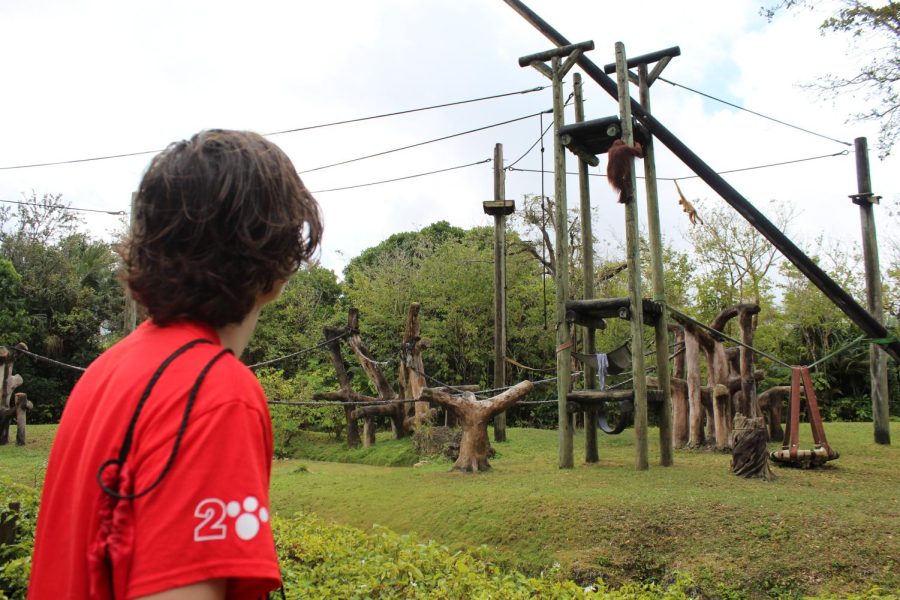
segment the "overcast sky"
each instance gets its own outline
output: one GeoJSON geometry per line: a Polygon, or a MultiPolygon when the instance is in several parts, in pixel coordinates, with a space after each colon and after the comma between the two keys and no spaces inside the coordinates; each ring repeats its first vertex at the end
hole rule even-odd
{"type": "MultiPolygon", "coordinates": [[[[5,0],[0,7],[0,49],[3,89],[0,99],[0,168],[160,149],[207,127],[234,128],[271,132],[532,88],[549,83],[537,70],[518,67],[517,57],[551,48],[549,42],[500,0],[211,1],[5,0]]],[[[581,0],[529,0],[527,4],[571,41],[594,40],[593,62],[602,65],[614,60],[614,42],[623,41],[630,56],[678,45],[682,52],[662,74],[667,79],[845,142],[866,135],[870,142],[874,191],[885,198],[876,213],[884,262],[897,220],[888,218],[888,208],[900,200],[898,159],[877,160],[875,125],[847,122],[847,115],[862,108],[861,98],[827,102],[798,85],[828,73],[847,74],[877,47],[871,39],[854,46],[848,38],[817,33],[823,14],[803,11],[781,15],[771,24],[759,15],[760,0],[618,3],[581,0]]],[[[818,235],[847,243],[859,243],[859,209],[846,197],[857,190],[853,148],[781,126],[660,81],[652,87],[653,114],[718,171],[851,151],[848,155],[726,175],[726,179],[765,214],[775,214],[770,202],[790,203],[799,214],[791,230],[798,244],[810,246],[818,235]]],[[[492,166],[488,163],[399,182],[316,194],[324,210],[326,230],[321,256],[324,265],[339,272],[350,258],[396,232],[415,230],[442,219],[462,227],[491,224],[480,203],[492,198],[492,166]]],[[[272,136],[301,171],[525,116],[552,107],[549,90],[353,124],[272,136]]],[[[508,165],[538,139],[541,123],[534,117],[474,134],[302,175],[310,190],[326,190],[465,165],[491,158],[494,144],[502,142],[508,165]]],[[[147,155],[54,166],[0,170],[0,199],[21,200],[33,192],[59,194],[74,207],[128,211],[131,194],[151,156],[147,155]]],[[[623,211],[603,179],[595,176],[591,186],[600,253],[617,246],[622,236],[623,211]]],[[[670,182],[662,181],[659,186],[664,235],[682,248],[689,225],[670,182]]],[[[617,114],[615,101],[585,76],[586,117],[597,118],[617,114]]],[[[515,171],[507,175],[507,196],[520,206],[523,194],[541,192],[541,174],[515,171]]],[[[689,177],[691,171],[658,143],[657,162],[660,177],[689,177]]],[[[680,183],[688,198],[725,203],[696,178],[680,183]]],[[[94,235],[107,236],[118,217],[83,212],[94,235]]],[[[516,166],[540,170],[540,153],[535,149],[516,166]]],[[[577,181],[570,179],[570,204],[577,205],[577,181]]],[[[552,138],[547,136],[546,168],[552,168],[552,138]]],[[[545,190],[552,196],[552,175],[547,173],[545,190]]],[[[570,155],[569,171],[578,168],[570,155]]]]}

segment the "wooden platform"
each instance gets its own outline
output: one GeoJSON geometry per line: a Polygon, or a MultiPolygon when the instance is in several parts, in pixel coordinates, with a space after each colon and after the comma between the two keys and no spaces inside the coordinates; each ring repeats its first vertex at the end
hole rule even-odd
{"type": "MultiPolygon", "coordinates": [[[[614,390],[575,390],[568,393],[566,397],[567,401],[583,405],[590,405],[629,400],[633,401],[634,397],[634,393],[632,389],[618,389],[614,390]]],[[[660,390],[648,389],[647,394],[647,400],[651,403],[662,402],[662,393],[660,390]]]]}
{"type": "MultiPolygon", "coordinates": [[[[630,299],[626,297],[620,298],[581,300],[571,300],[566,302],[566,316],[567,320],[581,326],[603,329],[606,325],[603,319],[614,318],[631,319],[630,299]]],[[[652,325],[657,321],[662,311],[660,306],[657,302],[644,298],[643,303],[643,320],[645,324],[652,325]]]]}

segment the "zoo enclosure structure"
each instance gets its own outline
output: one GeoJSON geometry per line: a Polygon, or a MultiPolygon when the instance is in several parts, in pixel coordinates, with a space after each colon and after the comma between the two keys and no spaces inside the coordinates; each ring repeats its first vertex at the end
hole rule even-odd
{"type": "MultiPolygon", "coordinates": [[[[889,334],[878,316],[870,313],[859,304],[755,207],[651,114],[648,108],[631,97],[627,88],[628,75],[623,46],[617,43],[617,82],[582,53],[583,49],[572,43],[519,0],[503,0],[514,10],[557,46],[557,62],[559,54],[569,56],[568,67],[576,64],[604,90],[619,101],[623,137],[629,146],[632,142],[627,130],[631,127],[631,114],[657,139],[727,202],[776,248],[831,301],[871,338],[886,339],[889,334]]],[[[571,445],[567,440],[562,416],[564,395],[569,391],[562,386],[564,372],[569,369],[560,356],[557,362],[560,378],[559,394],[560,410],[560,468],[572,467],[571,445]]],[[[640,318],[644,313],[636,308],[641,304],[639,273],[630,268],[630,312],[640,318]]],[[[565,289],[565,281],[557,280],[558,329],[558,354],[568,358],[565,343],[572,343],[562,335],[565,321],[559,313],[560,284],[565,289]]],[[[875,421],[876,441],[881,437],[888,440],[886,410],[878,408],[875,421]]],[[[881,348],[900,362],[900,340],[886,340],[881,348]]],[[[637,469],[646,469],[645,439],[638,439],[637,469]]],[[[565,183],[559,183],[565,172],[557,158],[556,178],[558,191],[565,197],[565,183]]],[[[636,407],[646,400],[646,389],[640,389],[640,377],[636,377],[636,407]]],[[[635,365],[635,375],[642,373],[642,352],[634,352],[639,361],[635,365]]],[[[554,56],[549,52],[522,58],[540,60],[554,56]]],[[[633,209],[626,202],[626,221],[631,219],[633,209]]],[[[637,319],[632,319],[632,331],[640,334],[637,319]]],[[[628,240],[628,259],[632,260],[634,252],[628,240]]],[[[636,436],[640,435],[642,425],[636,421],[636,436]]],[[[634,187],[633,168],[629,183],[634,187]]],[[[565,256],[563,249],[558,245],[556,251],[565,256]]],[[[558,126],[556,145],[560,144],[558,126]]],[[[565,203],[558,197],[557,206],[565,203]]]]}

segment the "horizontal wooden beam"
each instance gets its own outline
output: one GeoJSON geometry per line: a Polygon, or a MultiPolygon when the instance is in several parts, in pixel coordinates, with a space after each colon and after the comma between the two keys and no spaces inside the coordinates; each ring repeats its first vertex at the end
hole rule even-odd
{"type": "Polygon", "coordinates": [[[582,42],[563,46],[518,58],[519,67],[526,67],[530,65],[534,62],[545,62],[555,57],[566,57],[576,50],[588,51],[593,50],[595,46],[592,40],[582,42]]]}
{"type": "MultiPolygon", "coordinates": [[[[627,61],[627,68],[631,69],[642,64],[651,64],[666,58],[670,58],[680,56],[681,52],[679,46],[672,47],[633,57],[629,57],[627,61]]],[[[604,73],[611,74],[616,72],[616,63],[609,63],[603,67],[604,73]]]]}

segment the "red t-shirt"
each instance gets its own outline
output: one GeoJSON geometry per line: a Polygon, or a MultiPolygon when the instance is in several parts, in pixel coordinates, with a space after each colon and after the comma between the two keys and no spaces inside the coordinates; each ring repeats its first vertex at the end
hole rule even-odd
{"type": "Polygon", "coordinates": [[[92,586],[98,597],[110,597],[110,584],[129,599],[212,579],[227,578],[227,598],[257,598],[278,587],[281,582],[271,529],[268,495],[273,448],[270,417],[263,391],[253,374],[230,353],[215,362],[201,385],[174,462],[160,485],[141,498],[117,501],[112,521],[100,517],[112,501],[99,488],[96,475],[101,464],[118,455],[128,424],[151,375],[170,354],[189,341],[202,337],[215,343],[194,346],[172,362],[155,385],[140,414],[130,452],[121,471],[128,493],[139,493],[156,480],[170,456],[190,390],[203,367],[222,349],[215,331],[207,326],[187,322],[161,327],[148,321],[97,359],[80,378],[69,397],[51,451],[40,505],[28,598],[34,599],[89,598],[92,586]],[[107,538],[111,554],[128,560],[115,560],[111,575],[96,561],[98,532],[114,521],[114,534],[107,538]]]}

